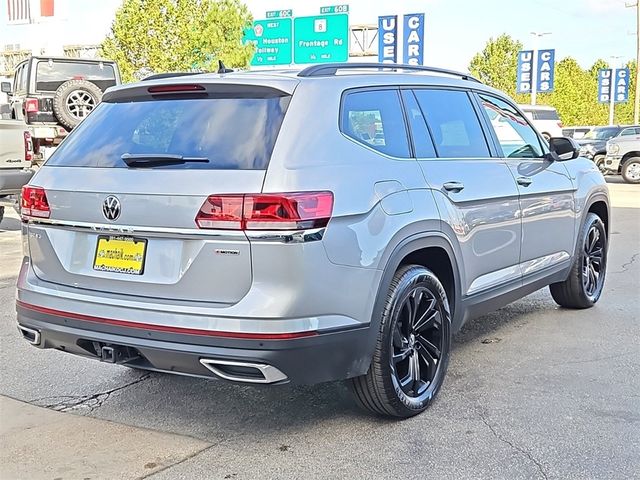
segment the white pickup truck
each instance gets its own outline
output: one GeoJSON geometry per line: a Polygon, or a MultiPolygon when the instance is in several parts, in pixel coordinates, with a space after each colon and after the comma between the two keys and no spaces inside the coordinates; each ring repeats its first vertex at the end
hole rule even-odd
{"type": "MultiPolygon", "coordinates": [[[[5,197],[9,195],[19,194],[22,186],[29,182],[35,171],[31,168],[33,157],[33,146],[31,138],[27,125],[20,121],[10,120],[0,120],[0,197],[5,197]]],[[[0,205],[0,223],[4,214],[4,207],[0,205]]]]}
{"type": "Polygon", "coordinates": [[[632,130],[627,134],[622,134],[613,138],[606,143],[606,155],[604,161],[604,167],[607,173],[614,174],[620,173],[626,183],[640,184],[640,127],[632,127],[624,130],[632,130]]]}

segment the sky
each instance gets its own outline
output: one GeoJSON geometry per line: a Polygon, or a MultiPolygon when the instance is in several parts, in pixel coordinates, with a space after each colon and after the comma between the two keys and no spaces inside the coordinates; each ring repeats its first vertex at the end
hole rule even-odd
{"type": "MultiPolygon", "coordinates": [[[[465,70],[474,54],[482,49],[489,38],[505,33],[522,42],[527,50],[532,47],[533,38],[529,32],[551,32],[540,40],[538,48],[556,48],[556,60],[572,55],[585,68],[590,67],[598,57],[609,61],[611,56],[622,56],[616,63],[625,62],[635,57],[635,8],[625,8],[625,0],[350,0],[350,24],[377,24],[377,15],[389,15],[411,13],[425,13],[425,64],[435,66],[465,70]]],[[[71,44],[98,44],[107,34],[121,0],[55,0],[56,14],[54,21],[31,25],[7,25],[5,19],[0,24],[0,46],[18,43],[31,47],[71,44]]],[[[340,4],[331,0],[244,0],[256,19],[264,18],[266,10],[293,9],[294,16],[318,14],[321,6],[340,4]]],[[[7,2],[0,1],[0,20],[6,18],[7,2]]]]}

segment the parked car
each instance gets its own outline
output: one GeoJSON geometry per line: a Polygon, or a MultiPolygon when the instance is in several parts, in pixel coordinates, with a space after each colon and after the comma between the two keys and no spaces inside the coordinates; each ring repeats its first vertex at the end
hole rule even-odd
{"type": "Polygon", "coordinates": [[[539,132],[541,132],[543,136],[547,140],[552,137],[563,137],[562,129],[563,125],[556,109],[550,106],[536,105],[519,105],[521,109],[539,132]]]}
{"type": "Polygon", "coordinates": [[[582,138],[595,127],[593,126],[577,126],[573,127],[562,127],[562,134],[563,136],[572,138],[577,140],[582,138]]]}
{"type": "Polygon", "coordinates": [[[626,183],[640,183],[640,128],[634,127],[631,129],[625,129],[621,134],[607,142],[606,149],[605,166],[607,173],[615,174],[620,173],[626,183]],[[631,133],[622,134],[631,131],[631,133]]]}
{"type": "MultiPolygon", "coordinates": [[[[33,147],[30,134],[23,123],[9,120],[0,120],[0,197],[5,197],[11,195],[20,193],[22,187],[29,182],[34,172],[31,167],[31,163],[33,154],[33,147]]],[[[4,215],[4,206],[0,206],[0,223],[4,215]]]]}
{"type": "Polygon", "coordinates": [[[246,72],[158,79],[109,89],[97,109],[67,138],[22,191],[27,248],[17,286],[17,326],[30,344],[136,368],[259,384],[310,383],[347,379],[361,407],[382,415],[407,417],[425,410],[442,386],[451,352],[451,337],[466,321],[549,285],[555,302],[567,308],[589,308],[599,300],[605,281],[609,224],[608,189],[601,174],[590,160],[578,157],[578,145],[569,138],[553,138],[547,143],[508,97],[465,74],[424,67],[350,63],[312,66],[298,72],[246,72]]]}
{"type": "Polygon", "coordinates": [[[632,136],[640,133],[640,128],[636,126],[621,126],[609,126],[595,127],[577,142],[581,146],[580,154],[594,161],[594,162],[604,174],[607,170],[605,166],[606,145],[607,141],[620,135],[625,136],[632,136]]]}
{"type": "Polygon", "coordinates": [[[15,71],[11,96],[11,115],[13,119],[24,120],[31,128],[36,153],[41,154],[41,147],[48,147],[56,145],[95,108],[100,101],[103,93],[107,88],[121,83],[119,71],[115,62],[108,60],[34,56],[18,64],[15,71]]]}

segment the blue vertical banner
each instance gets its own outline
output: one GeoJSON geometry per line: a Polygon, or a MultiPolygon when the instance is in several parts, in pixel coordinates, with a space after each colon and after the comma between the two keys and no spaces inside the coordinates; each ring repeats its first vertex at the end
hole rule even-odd
{"type": "Polygon", "coordinates": [[[611,86],[612,86],[612,69],[599,69],[598,74],[598,103],[610,103],[611,86]]]}
{"type": "Polygon", "coordinates": [[[378,16],[378,61],[381,63],[397,63],[398,57],[397,53],[398,51],[398,16],[378,16]]]}
{"type": "Polygon", "coordinates": [[[616,70],[615,80],[614,85],[614,101],[617,103],[626,103],[629,99],[629,90],[630,72],[628,68],[616,70]]]}
{"type": "Polygon", "coordinates": [[[537,56],[536,92],[543,93],[552,92],[554,89],[554,76],[555,54],[555,49],[550,49],[546,50],[539,50],[537,56]]]}
{"type": "Polygon", "coordinates": [[[533,50],[527,50],[518,52],[517,69],[517,93],[530,93],[532,90],[532,81],[533,59],[533,50]]]}
{"type": "Polygon", "coordinates": [[[422,65],[424,61],[424,25],[425,13],[417,14],[405,14],[403,18],[403,47],[403,63],[413,65],[422,65]]]}

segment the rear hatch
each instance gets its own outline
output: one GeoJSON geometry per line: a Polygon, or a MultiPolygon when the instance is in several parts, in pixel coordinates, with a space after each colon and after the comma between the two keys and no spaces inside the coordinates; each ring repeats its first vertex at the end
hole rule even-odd
{"type": "Polygon", "coordinates": [[[252,281],[250,244],[242,230],[201,230],[196,223],[196,216],[211,194],[252,193],[261,191],[265,172],[295,85],[286,85],[285,89],[243,84],[224,84],[221,79],[218,83],[159,85],[155,82],[118,90],[105,96],[105,100],[61,145],[30,183],[44,190],[49,215],[37,212],[30,218],[29,245],[33,269],[40,279],[54,283],[103,292],[186,301],[236,303],[248,292],[252,281]]]}
{"type": "Polygon", "coordinates": [[[27,132],[27,128],[24,123],[12,120],[0,120],[0,169],[19,169],[31,167],[31,162],[32,146],[29,134],[27,132]]]}

